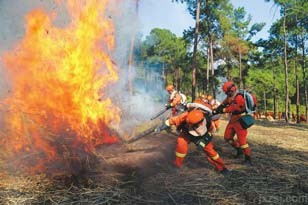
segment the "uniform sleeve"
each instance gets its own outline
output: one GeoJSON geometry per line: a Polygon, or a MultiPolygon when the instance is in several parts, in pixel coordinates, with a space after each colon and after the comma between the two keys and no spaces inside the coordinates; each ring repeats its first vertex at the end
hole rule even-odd
{"type": "Polygon", "coordinates": [[[185,122],[188,112],[185,112],[181,114],[174,117],[170,117],[169,119],[169,123],[170,125],[174,125],[178,127],[180,125],[185,122]]]}
{"type": "Polygon", "coordinates": [[[230,113],[235,113],[239,114],[245,111],[245,101],[243,96],[241,95],[237,95],[234,99],[229,105],[229,106],[225,108],[225,112],[230,113]]]}
{"type": "Polygon", "coordinates": [[[231,102],[230,98],[228,97],[224,99],[221,104],[222,105],[226,106],[230,104],[231,102]]]}

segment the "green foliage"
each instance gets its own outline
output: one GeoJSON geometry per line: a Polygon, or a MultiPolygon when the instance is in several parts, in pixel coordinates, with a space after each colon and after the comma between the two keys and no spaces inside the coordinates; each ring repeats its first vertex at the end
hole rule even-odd
{"type": "MultiPolygon", "coordinates": [[[[214,81],[216,88],[219,82],[217,79],[227,79],[238,81],[239,77],[240,57],[244,86],[250,89],[256,94],[262,106],[264,94],[267,99],[267,105],[269,109],[273,108],[273,98],[275,92],[277,97],[279,110],[284,108],[286,89],[284,62],[284,49],[283,18],[279,19],[271,25],[269,39],[261,39],[256,42],[251,41],[252,37],[264,27],[265,23],[256,23],[251,25],[251,16],[245,12],[244,7],[234,8],[229,0],[201,0],[197,60],[197,71],[196,75],[197,81],[196,92],[204,92],[208,62],[208,50],[211,42],[213,46],[214,61],[217,68],[214,77],[210,75],[210,79],[214,81]]],[[[136,52],[138,60],[153,65],[163,74],[163,68],[167,75],[165,81],[171,83],[176,81],[180,84],[180,88],[188,97],[191,93],[192,71],[192,49],[195,27],[185,29],[183,38],[180,38],[168,30],[156,28],[152,30],[149,36],[143,41],[140,40],[136,52]]],[[[268,0],[263,2],[273,2],[275,7],[281,9],[281,16],[285,10],[287,16],[286,21],[286,34],[288,71],[289,77],[288,83],[291,102],[295,103],[296,91],[295,80],[297,75],[299,81],[299,86],[303,94],[304,86],[304,76],[302,66],[302,58],[305,58],[307,66],[307,55],[302,57],[302,48],[307,50],[308,28],[308,1],[302,0],[276,0],[272,1],[268,0]]],[[[195,19],[197,0],[173,0],[173,2],[182,3],[186,3],[189,12],[195,19]]],[[[303,105],[304,97],[300,93],[300,101],[303,105]]]]}

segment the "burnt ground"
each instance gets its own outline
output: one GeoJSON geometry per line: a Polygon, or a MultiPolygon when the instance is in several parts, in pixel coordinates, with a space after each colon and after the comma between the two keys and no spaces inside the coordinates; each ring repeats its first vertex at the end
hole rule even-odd
{"type": "Polygon", "coordinates": [[[86,172],[75,175],[53,175],[39,174],[28,176],[21,174],[10,174],[4,171],[0,172],[0,196],[1,204],[186,204],[190,205],[195,204],[308,204],[308,125],[285,124],[284,122],[276,122],[258,121],[249,131],[248,141],[252,150],[253,167],[242,164],[242,159],[233,159],[234,150],[223,140],[223,131],[227,122],[223,120],[220,132],[216,134],[213,140],[220,155],[232,172],[229,176],[224,176],[214,170],[213,166],[207,162],[205,155],[191,144],[189,153],[185,161],[185,166],[179,170],[172,166],[176,141],[176,136],[171,133],[164,132],[154,135],[149,135],[131,144],[116,144],[100,147],[88,167],[86,172]]]}

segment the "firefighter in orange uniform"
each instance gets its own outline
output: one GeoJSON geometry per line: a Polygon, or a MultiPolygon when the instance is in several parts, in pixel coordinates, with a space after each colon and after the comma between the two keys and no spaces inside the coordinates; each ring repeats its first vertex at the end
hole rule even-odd
{"type": "Polygon", "coordinates": [[[213,115],[220,113],[231,113],[231,117],[227,126],[225,130],[224,139],[230,144],[237,150],[236,158],[240,157],[244,151],[245,159],[244,163],[251,165],[251,152],[249,146],[247,142],[247,133],[248,135],[247,129],[243,128],[239,120],[245,112],[245,100],[243,96],[237,93],[236,87],[234,83],[230,81],[224,83],[222,88],[223,92],[227,95],[227,98],[223,101],[221,105],[216,108],[213,112],[213,115]],[[237,136],[237,140],[234,139],[235,133],[237,136]]]}
{"type": "Polygon", "coordinates": [[[208,98],[207,100],[208,95],[206,94],[202,94],[200,97],[200,98],[204,103],[208,103],[208,98]]]}
{"type": "MultiPolygon", "coordinates": [[[[181,130],[181,131],[177,139],[176,158],[174,162],[175,166],[179,168],[182,167],[184,159],[187,154],[188,150],[188,144],[191,142],[195,143],[198,148],[201,148],[206,154],[208,161],[215,166],[218,171],[225,175],[230,172],[225,166],[223,161],[220,157],[218,153],[214,149],[214,145],[212,141],[212,136],[209,131],[210,125],[211,125],[210,118],[203,112],[199,109],[192,109],[194,110],[184,112],[177,116],[167,119],[165,123],[167,126],[174,125],[181,130]]],[[[212,111],[208,109],[210,112],[212,111]]],[[[189,108],[189,102],[188,105],[189,108]]]]}
{"type": "MultiPolygon", "coordinates": [[[[220,127],[220,116],[218,113],[217,115],[213,115],[211,119],[212,120],[212,124],[214,129],[213,132],[218,132],[220,127]]],[[[216,99],[214,99],[212,95],[208,95],[207,98],[208,102],[212,107],[213,110],[217,108],[221,103],[216,99]]]]}
{"type": "Polygon", "coordinates": [[[211,113],[212,110],[212,106],[208,103],[207,99],[206,101],[202,99],[202,97],[195,99],[194,103],[200,104],[205,106],[209,108],[211,113]]]}
{"type": "Polygon", "coordinates": [[[176,90],[175,89],[173,85],[167,85],[166,87],[166,91],[167,91],[169,95],[169,99],[167,104],[165,105],[166,109],[172,108],[172,116],[173,116],[177,115],[181,110],[182,112],[183,107],[180,105],[187,99],[181,99],[183,98],[181,94],[176,90]]]}

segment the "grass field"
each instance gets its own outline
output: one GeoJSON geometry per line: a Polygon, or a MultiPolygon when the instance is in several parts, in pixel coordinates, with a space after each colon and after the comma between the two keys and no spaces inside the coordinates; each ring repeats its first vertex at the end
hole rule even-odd
{"type": "Polygon", "coordinates": [[[37,174],[33,175],[23,174],[14,174],[3,169],[0,173],[0,204],[190,204],[308,204],[308,125],[287,124],[279,122],[258,121],[249,131],[248,141],[252,151],[253,167],[242,164],[242,159],[233,159],[234,150],[223,139],[223,131],[227,121],[221,120],[222,128],[213,139],[217,150],[232,173],[228,176],[224,176],[217,172],[207,161],[203,153],[191,145],[189,153],[186,159],[184,169],[178,170],[171,165],[174,155],[176,135],[164,132],[154,135],[150,135],[130,145],[122,144],[116,144],[108,146],[104,146],[97,150],[95,166],[86,172],[79,175],[55,175],[37,174]]]}

